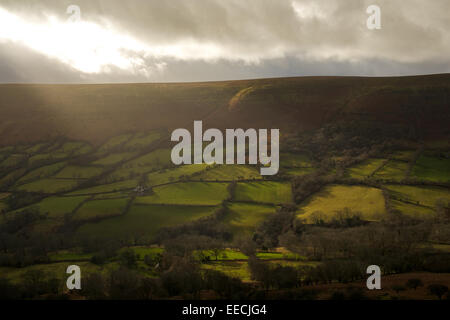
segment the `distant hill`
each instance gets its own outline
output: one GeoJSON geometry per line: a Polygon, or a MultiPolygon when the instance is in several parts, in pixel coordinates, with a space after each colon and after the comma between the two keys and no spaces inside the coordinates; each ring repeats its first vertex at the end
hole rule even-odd
{"type": "Polygon", "coordinates": [[[191,128],[194,120],[204,120],[204,127],[233,128],[278,128],[286,132],[318,128],[327,123],[340,120],[349,121],[377,121],[387,125],[401,125],[419,132],[423,137],[441,137],[449,134],[450,112],[450,74],[421,76],[372,78],[368,77],[302,77],[195,83],[71,85],[37,85],[8,84],[0,85],[0,141],[2,145],[43,140],[57,136],[64,136],[72,139],[89,141],[94,144],[102,143],[108,138],[125,132],[144,131],[161,128],[173,129],[179,127],[191,128]]]}

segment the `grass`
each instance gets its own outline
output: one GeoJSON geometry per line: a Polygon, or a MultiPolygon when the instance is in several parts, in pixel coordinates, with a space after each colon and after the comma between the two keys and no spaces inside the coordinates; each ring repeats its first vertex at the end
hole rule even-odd
{"type": "Polygon", "coordinates": [[[37,163],[54,161],[61,160],[65,159],[69,157],[69,154],[65,153],[54,152],[50,153],[38,154],[33,156],[28,159],[28,166],[31,167],[37,164],[37,163]]]}
{"type": "Polygon", "coordinates": [[[151,166],[155,168],[161,167],[162,165],[171,164],[171,149],[159,149],[139,157],[126,163],[123,167],[127,168],[128,167],[151,166]]]}
{"type": "Polygon", "coordinates": [[[12,184],[24,174],[25,174],[26,170],[26,168],[20,168],[9,173],[0,179],[0,186],[8,185],[12,184]]]}
{"type": "Polygon", "coordinates": [[[352,178],[359,179],[368,177],[373,174],[373,172],[383,164],[386,160],[386,159],[375,158],[373,159],[368,159],[359,164],[347,169],[347,175],[352,178]]]}
{"type": "Polygon", "coordinates": [[[8,168],[17,166],[18,164],[26,158],[26,156],[22,154],[12,154],[2,162],[1,161],[0,167],[8,168]]]}
{"type": "Polygon", "coordinates": [[[243,281],[251,281],[251,275],[248,267],[248,263],[245,261],[213,261],[206,264],[201,265],[202,269],[209,270],[214,270],[219,271],[225,274],[230,277],[235,278],[241,279],[243,281]]]}
{"type": "Polygon", "coordinates": [[[399,211],[403,214],[418,219],[425,219],[432,218],[436,215],[435,211],[427,207],[420,206],[396,200],[391,200],[391,205],[394,210],[398,210],[399,211]]]}
{"type": "Polygon", "coordinates": [[[374,221],[379,220],[386,212],[383,195],[381,189],[361,186],[330,185],[306,200],[301,209],[301,213],[297,216],[301,219],[305,219],[309,224],[316,218],[320,218],[326,221],[330,220],[336,216],[336,211],[348,208],[354,213],[359,212],[363,220],[374,221]]]}
{"type": "Polygon", "coordinates": [[[82,206],[78,209],[73,217],[74,220],[86,220],[116,216],[122,214],[129,200],[130,199],[125,198],[121,199],[94,200],[85,202],[82,206]]]}
{"type": "MultiPolygon", "coordinates": [[[[24,267],[20,268],[0,267],[0,274],[11,281],[13,283],[20,283],[23,279],[25,274],[29,271],[33,270],[37,270],[42,271],[43,275],[47,278],[56,278],[61,280],[61,286],[65,285],[66,280],[68,276],[66,272],[68,266],[68,262],[60,262],[58,263],[42,264],[38,264],[24,267]]],[[[111,263],[100,266],[87,262],[81,261],[77,263],[82,271],[82,276],[93,273],[106,274],[110,271],[117,269],[118,266],[117,263],[111,263]]]]}
{"type": "Polygon", "coordinates": [[[37,207],[41,213],[48,213],[48,218],[63,218],[65,214],[72,212],[81,202],[85,201],[89,197],[83,196],[78,196],[76,197],[52,197],[46,198],[37,204],[31,206],[33,207],[37,207]]]}
{"type": "Polygon", "coordinates": [[[388,180],[400,181],[404,179],[406,175],[408,168],[408,163],[401,161],[393,160],[389,160],[388,163],[375,173],[374,177],[377,178],[388,180]]]}
{"type": "Polygon", "coordinates": [[[281,167],[312,167],[312,162],[309,156],[305,154],[280,153],[280,159],[281,167]]]}
{"type": "Polygon", "coordinates": [[[240,165],[219,165],[206,170],[201,174],[195,177],[195,179],[201,179],[207,181],[216,181],[214,180],[224,181],[243,180],[262,179],[259,171],[257,168],[248,166],[240,165]]]}
{"type": "Polygon", "coordinates": [[[441,158],[433,157],[426,155],[421,155],[417,160],[413,168],[412,172],[412,176],[422,180],[427,180],[437,182],[446,182],[450,181],[450,159],[441,158]]]}
{"type": "Polygon", "coordinates": [[[135,254],[139,256],[139,260],[143,260],[147,255],[150,256],[154,257],[155,256],[158,254],[162,254],[164,252],[164,248],[158,247],[133,247],[129,248],[132,249],[135,253],[135,254]]]}
{"type": "MultiPolygon", "coordinates": [[[[190,176],[206,169],[209,166],[205,164],[194,164],[190,165],[185,165],[173,168],[174,169],[164,169],[157,172],[152,172],[147,175],[147,186],[153,186],[158,185],[180,180],[180,177],[185,176],[190,176]]],[[[196,176],[196,179],[201,177],[200,176],[196,176]]]]}
{"type": "Polygon", "coordinates": [[[284,169],[283,172],[289,175],[294,176],[301,176],[315,172],[315,169],[311,167],[307,168],[292,168],[284,169]]]}
{"type": "Polygon", "coordinates": [[[99,150],[100,152],[107,151],[111,149],[119,146],[123,144],[131,138],[132,134],[122,134],[124,135],[119,135],[111,138],[99,148],[99,150]]]}
{"type": "Polygon", "coordinates": [[[35,181],[22,185],[18,186],[16,189],[20,191],[35,192],[51,193],[55,193],[67,191],[72,189],[76,187],[79,182],[75,180],[71,179],[58,179],[46,178],[48,179],[43,179],[35,181]]]}
{"type": "Polygon", "coordinates": [[[123,190],[127,190],[135,188],[138,184],[138,180],[124,180],[126,181],[122,181],[108,184],[104,184],[87,188],[74,191],[69,194],[70,195],[90,194],[105,193],[110,193],[123,190]]]}
{"type": "Polygon", "coordinates": [[[244,203],[233,203],[228,206],[229,211],[224,220],[224,223],[230,226],[234,233],[241,233],[241,232],[249,234],[261,223],[266,219],[268,215],[272,214],[276,211],[276,207],[272,205],[260,205],[244,203]]]}
{"type": "Polygon", "coordinates": [[[90,146],[83,142],[78,142],[74,141],[76,142],[67,142],[62,145],[57,151],[64,153],[71,153],[75,151],[78,153],[79,150],[84,147],[86,147],[90,146]]]}
{"type": "Polygon", "coordinates": [[[431,207],[435,207],[438,200],[441,199],[445,200],[447,203],[450,202],[450,191],[444,188],[428,186],[419,186],[397,185],[386,185],[387,190],[396,198],[410,202],[417,205],[423,205],[431,207]]]}
{"type": "Polygon", "coordinates": [[[51,252],[48,256],[50,260],[50,261],[54,262],[69,261],[78,261],[89,260],[93,255],[89,253],[82,253],[76,252],[69,250],[60,250],[60,251],[52,253],[51,252]]]}
{"type": "Polygon", "coordinates": [[[393,160],[406,161],[408,162],[409,161],[414,157],[415,151],[407,150],[409,151],[398,151],[393,154],[392,157],[393,160]]]}
{"type": "Polygon", "coordinates": [[[102,173],[103,169],[101,167],[89,166],[75,166],[71,165],[66,167],[59,172],[55,175],[54,174],[54,178],[65,178],[84,179],[88,179],[97,176],[102,173]]]}
{"type": "Polygon", "coordinates": [[[131,158],[137,154],[133,152],[123,152],[121,153],[114,153],[92,162],[93,165],[104,165],[102,166],[114,165],[120,162],[131,158]]]}
{"type": "Polygon", "coordinates": [[[217,205],[219,204],[228,197],[227,183],[195,182],[189,182],[185,183],[177,183],[153,188],[154,195],[139,197],[136,198],[136,203],[147,204],[165,204],[188,205],[217,205]]]}
{"type": "Polygon", "coordinates": [[[153,237],[161,227],[167,227],[188,222],[210,215],[214,212],[215,208],[211,207],[184,206],[132,205],[127,214],[107,219],[97,223],[87,223],[80,227],[77,232],[81,235],[94,237],[114,239],[126,238],[153,237]]]}
{"type": "Polygon", "coordinates": [[[149,145],[160,138],[160,133],[156,132],[152,132],[147,134],[143,133],[138,133],[125,144],[125,147],[134,148],[141,148],[149,145]]]}
{"type": "Polygon", "coordinates": [[[284,203],[288,203],[292,202],[292,197],[291,184],[283,182],[261,181],[263,182],[254,182],[238,183],[235,192],[235,201],[245,201],[263,203],[271,203],[275,204],[284,203]]]}
{"type": "Polygon", "coordinates": [[[54,164],[41,167],[31,171],[17,181],[17,184],[22,184],[36,179],[49,177],[50,176],[54,174],[66,166],[67,162],[59,162],[54,164]]]}
{"type": "Polygon", "coordinates": [[[170,157],[170,149],[159,149],[152,152],[125,163],[118,169],[109,175],[108,178],[114,180],[129,179],[137,175],[140,175],[164,168],[172,166],[172,163],[170,157]]]}
{"type": "MultiPolygon", "coordinates": [[[[247,260],[248,256],[239,251],[234,250],[230,249],[225,249],[221,251],[217,258],[217,261],[224,261],[243,260],[247,260]]],[[[203,250],[202,252],[205,256],[209,257],[210,261],[215,261],[216,258],[212,250],[203,250]]],[[[194,255],[198,254],[194,251],[194,255]]]]}

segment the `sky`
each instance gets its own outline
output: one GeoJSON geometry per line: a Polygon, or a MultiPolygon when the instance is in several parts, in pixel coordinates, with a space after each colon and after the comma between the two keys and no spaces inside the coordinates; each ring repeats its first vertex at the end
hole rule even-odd
{"type": "Polygon", "coordinates": [[[388,76],[445,73],[450,72],[450,0],[444,0],[172,0],[0,0],[0,83],[93,83],[210,81],[291,76],[353,75],[366,76],[388,76]],[[374,24],[373,11],[367,12],[367,8],[375,4],[380,10],[379,29],[368,28],[367,19],[374,24]]]}

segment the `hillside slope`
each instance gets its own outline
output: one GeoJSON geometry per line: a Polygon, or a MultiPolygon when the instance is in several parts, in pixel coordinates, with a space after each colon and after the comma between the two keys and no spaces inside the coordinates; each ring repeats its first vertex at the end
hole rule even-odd
{"type": "Polygon", "coordinates": [[[193,121],[203,119],[206,127],[233,128],[279,128],[285,131],[316,129],[328,122],[340,120],[360,121],[365,120],[380,121],[388,125],[403,125],[419,132],[421,136],[447,136],[450,119],[450,74],[424,76],[375,78],[363,77],[305,77],[193,83],[149,84],[62,85],[32,85],[10,84],[0,85],[0,141],[1,145],[37,141],[59,136],[88,141],[95,144],[101,143],[109,137],[126,132],[143,131],[159,128],[173,129],[179,127],[191,128],[193,121]]]}

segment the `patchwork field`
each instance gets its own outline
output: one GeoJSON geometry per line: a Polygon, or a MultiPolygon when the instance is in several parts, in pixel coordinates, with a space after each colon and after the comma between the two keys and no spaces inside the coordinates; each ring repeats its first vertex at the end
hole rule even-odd
{"type": "Polygon", "coordinates": [[[102,152],[108,151],[112,149],[122,145],[128,141],[132,136],[132,134],[125,134],[123,135],[115,136],[111,138],[106,142],[99,148],[99,151],[102,152]]]}
{"type": "Polygon", "coordinates": [[[160,138],[160,134],[156,132],[153,132],[149,133],[139,133],[133,136],[129,141],[125,143],[125,147],[129,148],[133,148],[133,149],[145,147],[149,145],[160,138]]]}
{"type": "Polygon", "coordinates": [[[213,261],[207,264],[202,264],[201,267],[206,270],[214,270],[222,272],[230,277],[235,278],[248,282],[252,281],[250,271],[248,267],[248,262],[244,261],[223,261],[217,262],[213,261]]]}
{"type": "Polygon", "coordinates": [[[222,181],[247,180],[258,179],[262,179],[258,168],[254,167],[239,165],[220,165],[209,169],[203,172],[202,174],[195,176],[195,179],[201,179],[207,181],[213,181],[217,180],[222,181]]]}
{"type": "Polygon", "coordinates": [[[99,185],[84,189],[77,190],[70,193],[70,195],[91,194],[103,193],[107,193],[119,191],[124,190],[130,190],[134,188],[138,185],[138,181],[131,179],[133,180],[128,180],[112,183],[99,185]]]}
{"type": "Polygon", "coordinates": [[[403,180],[406,176],[408,168],[408,163],[402,161],[390,160],[389,160],[387,164],[383,166],[380,170],[377,171],[374,175],[375,178],[388,180],[399,181],[403,180]]]}
{"type": "Polygon", "coordinates": [[[298,217],[305,220],[310,223],[315,219],[320,219],[328,221],[336,217],[337,211],[347,208],[354,213],[360,213],[362,219],[372,221],[379,220],[386,212],[383,195],[380,189],[362,186],[353,186],[331,185],[324,188],[323,190],[309,198],[300,208],[298,217]]]}
{"type": "Polygon", "coordinates": [[[18,186],[16,189],[20,191],[34,192],[45,193],[55,193],[68,191],[76,187],[80,183],[76,180],[72,179],[57,179],[50,178],[46,179],[42,179],[18,186]]]}
{"type": "Polygon", "coordinates": [[[260,205],[244,203],[233,203],[228,206],[229,211],[225,219],[224,218],[224,223],[230,226],[235,233],[250,233],[255,230],[256,227],[266,219],[268,215],[275,213],[277,207],[269,205],[260,205]]]}
{"type": "Polygon", "coordinates": [[[107,219],[97,223],[91,223],[85,224],[78,229],[78,234],[93,237],[97,237],[113,239],[129,238],[150,237],[154,236],[160,228],[188,222],[210,215],[215,211],[215,207],[195,206],[176,206],[142,205],[134,204],[125,215],[120,216],[107,219]]]}
{"type": "Polygon", "coordinates": [[[433,208],[436,207],[437,201],[442,201],[446,203],[450,203],[450,192],[448,189],[436,187],[426,186],[419,186],[397,185],[386,185],[387,189],[395,199],[403,200],[412,204],[426,206],[433,208]]]}
{"type": "Polygon", "coordinates": [[[17,184],[23,184],[23,183],[42,178],[45,178],[51,176],[65,167],[67,163],[65,162],[59,162],[54,164],[41,167],[31,171],[17,181],[17,184]]]}
{"type": "Polygon", "coordinates": [[[170,149],[159,149],[152,152],[125,163],[108,176],[108,179],[113,180],[129,179],[139,175],[141,175],[164,168],[168,168],[173,166],[173,165],[170,159],[170,149]]]}
{"type": "MultiPolygon", "coordinates": [[[[146,184],[149,186],[154,186],[176,181],[197,174],[206,169],[209,166],[205,164],[193,164],[191,165],[184,165],[180,166],[170,169],[163,169],[159,171],[150,173],[147,176],[147,180],[146,184]]],[[[195,179],[200,179],[200,175],[195,175],[195,179]]]]}
{"type": "Polygon", "coordinates": [[[391,204],[393,209],[398,211],[405,215],[418,219],[427,219],[435,217],[436,213],[434,210],[428,207],[413,204],[402,201],[396,200],[391,200],[391,204]]]}
{"type": "Polygon", "coordinates": [[[308,174],[310,174],[316,171],[314,168],[310,167],[311,168],[306,167],[304,168],[285,168],[280,171],[292,176],[302,176],[308,174]]]}
{"type": "Polygon", "coordinates": [[[78,209],[73,217],[74,220],[88,220],[116,216],[122,214],[129,200],[130,199],[125,198],[123,199],[95,200],[85,202],[79,209],[78,209]]]}
{"type": "Polygon", "coordinates": [[[65,159],[69,157],[69,153],[59,153],[54,152],[50,153],[38,154],[33,156],[28,159],[28,166],[34,166],[43,163],[47,163],[65,159]]]}
{"type": "Polygon", "coordinates": [[[48,218],[64,218],[64,215],[70,213],[80,204],[89,197],[83,196],[77,196],[75,197],[50,197],[43,200],[37,204],[31,206],[38,208],[42,214],[48,213],[48,218]]]}
{"type": "Polygon", "coordinates": [[[91,166],[67,166],[56,174],[56,175],[53,176],[56,178],[63,178],[84,179],[88,179],[97,176],[103,172],[103,170],[101,167],[91,166]]]}
{"type": "Polygon", "coordinates": [[[190,182],[186,183],[177,183],[153,188],[154,194],[148,196],[138,197],[135,199],[136,203],[145,204],[162,204],[185,205],[207,205],[212,206],[220,204],[224,200],[228,198],[227,183],[197,182],[190,182]]]}
{"type": "Polygon", "coordinates": [[[266,203],[279,204],[284,203],[288,203],[292,202],[292,192],[290,183],[266,181],[260,182],[252,182],[238,183],[235,192],[235,200],[238,201],[266,203]]]}
{"type": "Polygon", "coordinates": [[[104,166],[113,165],[123,161],[131,158],[137,154],[133,152],[124,152],[122,153],[118,153],[110,154],[102,158],[92,162],[93,165],[100,165],[104,166]]]}
{"type": "Polygon", "coordinates": [[[412,172],[412,176],[421,180],[426,180],[438,182],[450,182],[450,159],[446,158],[441,158],[433,157],[426,155],[421,155],[417,160],[413,168],[412,172]]]}
{"type": "Polygon", "coordinates": [[[399,151],[394,153],[391,158],[394,160],[405,161],[407,162],[412,160],[414,156],[415,152],[416,151],[408,150],[406,151],[399,151]]]}
{"type": "Polygon", "coordinates": [[[280,155],[280,167],[312,167],[312,161],[308,155],[304,154],[282,153],[280,155]]]}
{"type": "Polygon", "coordinates": [[[357,165],[352,167],[347,170],[347,175],[352,178],[360,179],[369,177],[373,174],[375,170],[382,166],[387,160],[388,159],[383,159],[377,158],[375,159],[368,159],[357,165]]]}

